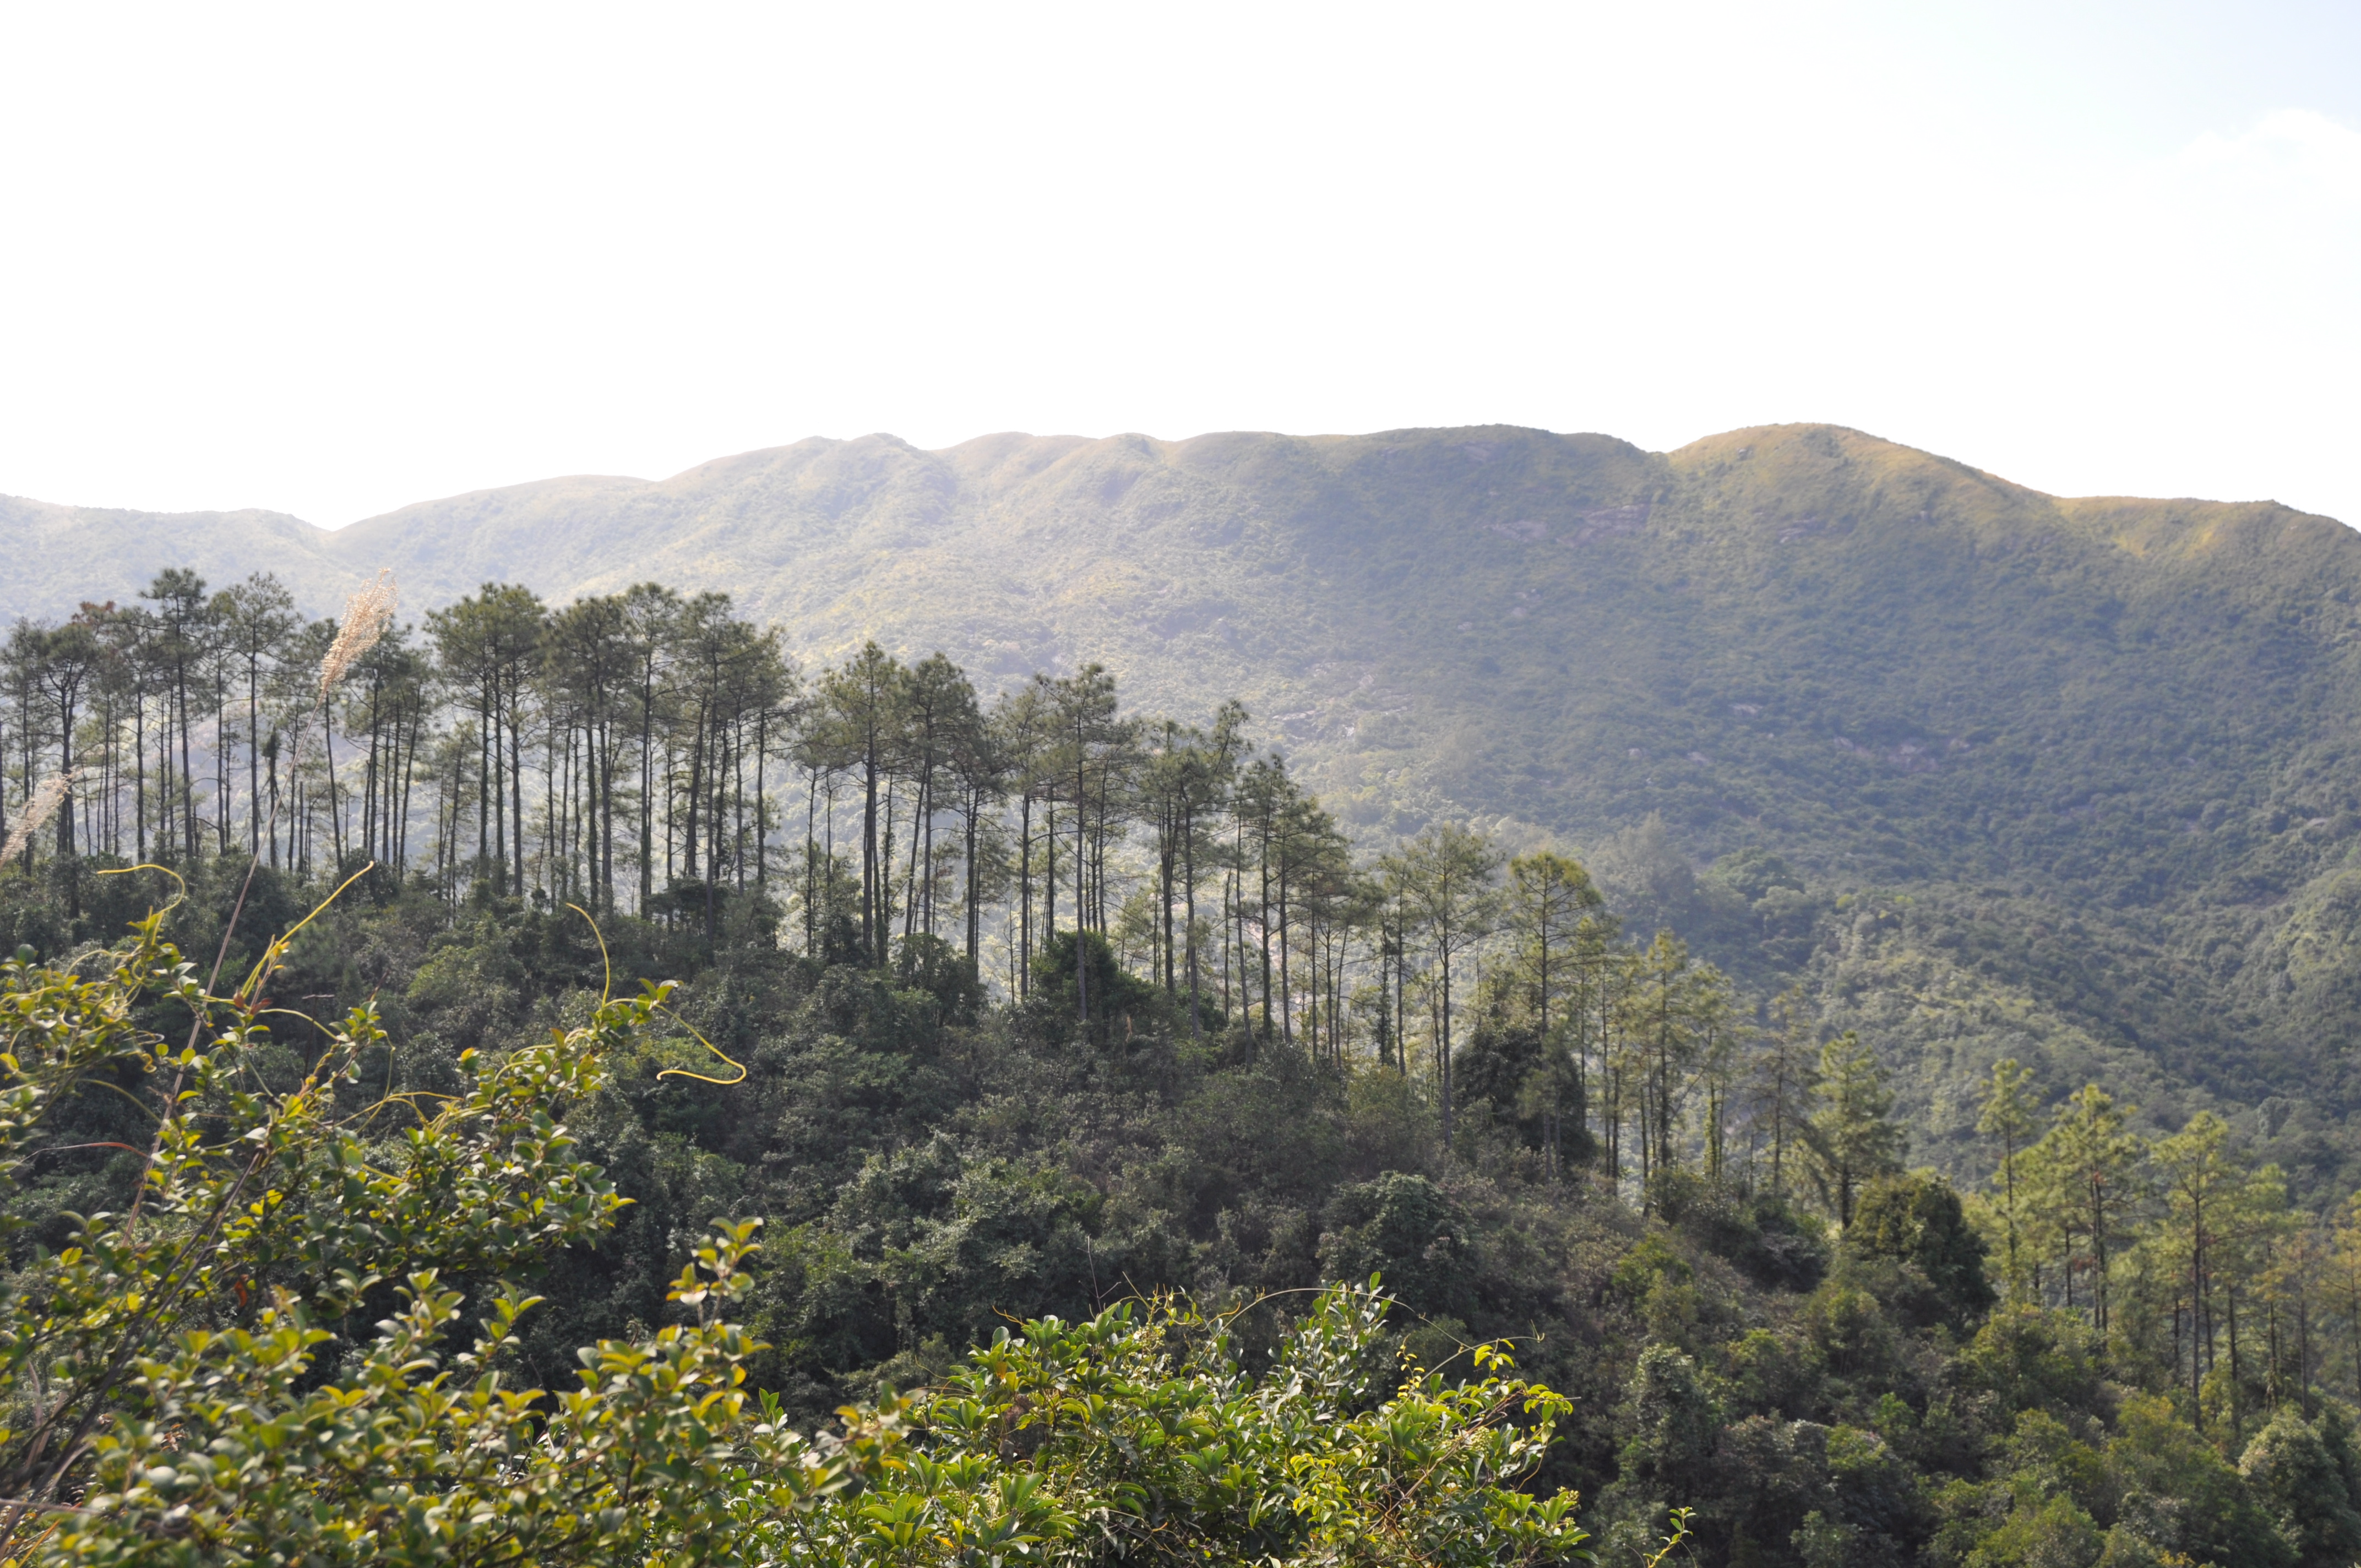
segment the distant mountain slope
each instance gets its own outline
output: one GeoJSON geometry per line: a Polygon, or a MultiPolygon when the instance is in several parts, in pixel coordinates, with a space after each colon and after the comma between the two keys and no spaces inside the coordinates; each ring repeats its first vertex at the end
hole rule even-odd
{"type": "Polygon", "coordinates": [[[1761,987],[1798,972],[1897,1042],[1927,1152],[1963,1159],[1971,1080],[2004,1051],[2026,1056],[2057,1081],[2101,1067],[2161,1113],[2215,1098],[2316,1162],[2345,1157],[2336,1116],[2356,1099],[2345,1048],[2361,1017],[2361,871],[2347,867],[2360,817],[2361,687],[2355,683],[2361,540],[2337,522],[2266,503],[2052,499],[1953,462],[1832,426],[1736,431],[1661,455],[1602,436],[1488,428],[1315,438],[1222,433],[1183,442],[990,436],[931,454],[884,436],[806,443],[712,462],[664,481],[573,477],[423,503],[332,534],[262,513],[162,518],[0,503],[18,607],[54,613],[81,598],[123,597],[160,565],[188,561],[218,580],[269,564],[323,610],[366,571],[394,565],[412,613],[498,577],[562,598],[647,579],[730,591],[817,662],[873,636],[905,652],[941,647],[989,679],[1102,659],[1140,706],[1192,716],[1235,692],[1349,819],[1376,831],[1451,809],[1592,849],[1642,917],[1667,919],[1761,987]]]}
{"type": "Polygon", "coordinates": [[[162,565],[191,565],[213,582],[231,580],[265,566],[274,570],[315,610],[338,603],[347,587],[348,568],[330,555],[327,546],[335,535],[285,514],[256,510],[171,514],[60,505],[0,495],[0,618],[65,616],[82,602],[129,602],[162,565]]]}

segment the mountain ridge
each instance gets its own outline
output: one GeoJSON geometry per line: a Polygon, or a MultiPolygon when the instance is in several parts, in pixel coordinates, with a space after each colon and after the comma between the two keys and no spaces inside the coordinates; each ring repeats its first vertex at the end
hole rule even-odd
{"type": "MultiPolygon", "coordinates": [[[[1410,441],[1493,435],[1601,444],[1631,456],[1679,466],[1765,437],[1824,432],[1940,465],[1962,476],[2057,508],[2061,521],[2111,508],[2130,526],[2153,528],[2164,510],[2188,507],[2335,521],[2267,499],[2237,502],[2119,495],[2062,497],[2023,486],[1995,474],[1842,426],[1813,422],[1746,427],[1708,435],[1671,451],[1653,454],[1619,438],[1593,433],[1559,433],[1522,426],[1410,427],[1365,434],[1290,435],[1257,431],[1214,432],[1174,440],[1126,432],[1104,437],[994,432],[941,448],[920,448],[885,432],[848,438],[816,437],[710,458],[663,478],[598,474],[562,475],[431,498],[332,529],[260,507],[164,511],[58,503],[0,493],[0,535],[14,546],[66,542],[62,536],[82,528],[195,529],[258,533],[273,547],[293,546],[319,565],[359,581],[369,570],[361,561],[373,554],[438,556],[445,553],[398,536],[423,521],[450,529],[504,521],[556,504],[609,504],[701,488],[697,481],[777,466],[781,460],[809,452],[837,456],[883,446],[907,458],[938,461],[968,484],[1005,480],[1012,455],[1025,455],[1025,479],[1080,452],[1124,450],[1181,457],[1225,444],[1279,444],[1314,450],[1378,443],[1394,449],[1410,441]]],[[[71,603],[36,589],[35,612],[60,613],[71,603]]],[[[327,594],[337,585],[324,580],[313,586],[315,595],[327,594]]],[[[486,565],[514,569],[520,564],[498,559],[486,565]]],[[[2118,535],[2128,549],[2146,543],[2118,535]]],[[[328,614],[332,602],[306,607],[328,614]]]]}
{"type": "Polygon", "coordinates": [[[2361,539],[2339,522],[2270,502],[2052,497],[1962,463],[1833,425],[1727,431],[1660,454],[1607,436],[1487,426],[1309,437],[1222,432],[1178,441],[994,433],[930,453],[887,435],[807,441],[713,459],[663,480],[573,476],[423,502],[330,533],[266,513],[199,513],[193,521],[0,501],[0,548],[35,565],[16,585],[41,613],[129,592],[162,565],[191,564],[217,583],[269,565],[318,614],[378,565],[395,567],[411,616],[497,577],[560,599],[647,580],[730,591],[753,618],[776,621],[808,667],[876,639],[905,655],[943,648],[991,686],[1097,659],[1139,708],[1194,719],[1231,695],[1355,830],[1381,839],[1442,815],[1468,816],[1515,846],[1554,839],[1590,854],[1638,925],[1675,927],[1761,992],[1801,977],[1894,1049],[1923,1153],[1947,1165],[1973,1159],[1971,1085],[1997,1055],[2019,1054],[2057,1083],[2100,1063],[2164,1123],[2207,1105],[2254,1117],[2274,1097],[2307,1099],[2271,1135],[2318,1141],[2314,1161],[2345,1159],[2341,1117],[2361,1096],[2345,1048],[2361,1018],[2361,795],[2349,781],[2361,749],[2361,539]]]}

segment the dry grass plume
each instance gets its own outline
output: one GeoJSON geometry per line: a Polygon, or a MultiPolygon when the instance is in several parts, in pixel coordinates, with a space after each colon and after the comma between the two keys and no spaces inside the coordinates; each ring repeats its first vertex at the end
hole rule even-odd
{"type": "Polygon", "coordinates": [[[53,773],[42,782],[32,796],[0,851],[0,864],[14,859],[32,841],[34,836],[53,818],[71,794],[73,784],[82,771],[77,768],[67,772],[53,773]]]}
{"type": "Polygon", "coordinates": [[[348,597],[335,641],[322,662],[319,678],[319,698],[324,704],[332,689],[390,626],[397,608],[397,588],[391,568],[383,568],[374,582],[348,597]]]}

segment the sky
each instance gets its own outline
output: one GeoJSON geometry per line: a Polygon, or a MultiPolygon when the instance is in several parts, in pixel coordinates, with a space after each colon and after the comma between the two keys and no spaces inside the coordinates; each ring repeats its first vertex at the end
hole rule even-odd
{"type": "Polygon", "coordinates": [[[484,6],[24,5],[0,0],[0,494],[156,510],[265,507],[334,527],[428,498],[573,472],[665,476],[713,456],[802,439],[885,431],[928,448],[1001,430],[1180,438],[1216,429],[1327,433],[1495,422],[1617,434],[1657,451],[1741,425],[1827,420],[1929,449],[2054,493],[2268,498],[2361,523],[2361,4],[1774,4],[484,6]]]}

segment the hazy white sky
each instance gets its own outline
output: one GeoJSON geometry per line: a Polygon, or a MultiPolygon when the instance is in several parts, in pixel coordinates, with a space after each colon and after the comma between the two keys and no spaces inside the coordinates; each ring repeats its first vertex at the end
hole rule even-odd
{"type": "Polygon", "coordinates": [[[335,526],[426,497],[574,471],[664,475],[711,456],[807,436],[887,430],[930,447],[988,432],[1345,431],[1489,422],[1615,433],[1658,450],[1741,423],[1828,419],[1929,448],[2057,492],[2272,497],[2361,523],[2361,4],[1601,5],[553,6],[0,5],[0,492],[161,510],[262,505],[335,526]]]}

